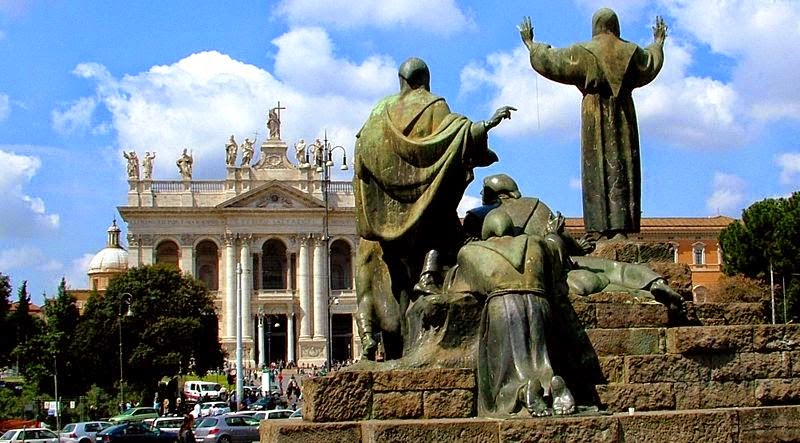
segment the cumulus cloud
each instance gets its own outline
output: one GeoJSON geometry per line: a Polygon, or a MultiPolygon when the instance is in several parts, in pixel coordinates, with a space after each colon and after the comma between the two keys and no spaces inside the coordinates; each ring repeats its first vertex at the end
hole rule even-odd
{"type": "Polygon", "coordinates": [[[715,52],[733,58],[734,64],[731,84],[745,103],[744,109],[755,119],[766,121],[784,118],[800,119],[800,91],[795,86],[797,73],[800,69],[800,55],[796,50],[796,42],[800,40],[800,2],[787,1],[733,0],[712,0],[701,2],[689,0],[661,0],[671,15],[676,18],[675,27],[692,36],[715,52]]]}
{"type": "Polygon", "coordinates": [[[4,165],[4,173],[0,175],[0,205],[3,209],[3,215],[0,219],[0,238],[25,238],[52,231],[59,227],[59,214],[47,213],[43,199],[26,194],[24,187],[36,174],[42,163],[37,157],[18,155],[13,153],[0,150],[0,164],[4,165]]]}
{"type": "MultiPolygon", "coordinates": [[[[691,47],[670,42],[665,49],[666,64],[654,83],[634,91],[639,124],[643,135],[679,146],[692,147],[727,147],[743,143],[745,131],[736,115],[737,95],[730,85],[710,78],[692,76],[687,74],[692,61],[691,47]]],[[[521,46],[510,52],[500,52],[489,55],[483,63],[471,63],[461,71],[461,94],[488,89],[495,92],[491,101],[493,107],[511,103],[519,109],[512,120],[495,129],[496,133],[517,136],[539,133],[575,138],[579,135],[581,94],[576,87],[559,84],[539,76],[530,66],[527,49],[521,46]]]]}
{"type": "Polygon", "coordinates": [[[460,77],[461,83],[460,94],[468,95],[474,92],[488,89],[494,92],[488,112],[504,105],[512,105],[519,110],[513,114],[512,119],[493,129],[493,133],[515,136],[520,136],[535,132],[575,137],[579,130],[580,108],[581,95],[577,88],[556,83],[540,77],[530,67],[527,49],[521,46],[510,52],[499,52],[490,54],[483,63],[474,62],[467,65],[462,71],[460,77]]]}
{"type": "Polygon", "coordinates": [[[464,194],[457,208],[457,211],[460,217],[464,217],[466,214],[466,212],[482,205],[482,200],[480,197],[476,197],[464,194]]]}
{"type": "MultiPolygon", "coordinates": [[[[326,131],[332,143],[344,145],[351,159],[354,137],[376,100],[394,89],[395,63],[389,58],[373,57],[359,63],[336,57],[333,46],[324,31],[318,28],[302,28],[290,32],[273,41],[278,49],[275,61],[276,75],[214,51],[196,53],[169,65],[154,66],[145,72],[116,78],[101,64],[83,62],[74,73],[95,83],[97,105],[90,119],[97,119],[99,107],[107,109],[112,117],[110,122],[98,122],[98,126],[111,124],[116,131],[120,150],[136,150],[142,159],[144,151],[156,152],[154,179],[178,178],[175,160],[183,148],[191,149],[195,157],[195,178],[218,177],[224,164],[224,144],[232,133],[239,142],[258,133],[257,146],[265,139],[267,110],[279,101],[286,109],[282,111],[281,137],[291,145],[296,139],[314,140],[326,131]],[[316,60],[319,69],[313,69],[313,79],[298,67],[306,60],[316,60]]],[[[124,173],[123,159],[119,153],[120,176],[124,173]]]]}
{"type": "Polygon", "coordinates": [[[91,129],[92,116],[95,110],[97,104],[94,98],[90,97],[84,97],[79,99],[70,105],[63,111],[57,110],[53,110],[51,114],[54,129],[59,133],[63,135],[67,135],[78,131],[91,129]]]}
{"type": "Polygon", "coordinates": [[[57,271],[63,268],[63,264],[49,257],[39,248],[27,245],[14,248],[7,249],[0,251],[0,268],[7,272],[8,270],[25,269],[32,268],[37,271],[46,272],[52,272],[57,271]]]}
{"type": "Polygon", "coordinates": [[[88,279],[87,272],[90,261],[94,257],[95,253],[84,253],[84,254],[72,260],[70,266],[65,270],[66,272],[64,276],[69,287],[74,288],[84,288],[88,287],[88,279]]]}
{"type": "Polygon", "coordinates": [[[744,191],[746,186],[744,180],[735,175],[719,172],[715,172],[712,185],[712,193],[705,203],[708,210],[714,213],[721,213],[734,214],[741,210],[745,199],[744,191]]]}
{"type": "Polygon", "coordinates": [[[780,177],[781,184],[790,185],[800,182],[800,153],[782,153],[777,158],[777,162],[781,170],[780,177]]]}
{"type": "Polygon", "coordinates": [[[282,0],[275,9],[277,15],[284,18],[293,26],[306,25],[310,23],[336,28],[347,28],[368,27],[386,28],[400,26],[407,27],[442,35],[449,35],[475,25],[467,13],[457,6],[455,0],[427,0],[422,8],[420,2],[413,0],[396,0],[389,2],[378,0],[338,0],[321,2],[314,0],[282,0]]]}

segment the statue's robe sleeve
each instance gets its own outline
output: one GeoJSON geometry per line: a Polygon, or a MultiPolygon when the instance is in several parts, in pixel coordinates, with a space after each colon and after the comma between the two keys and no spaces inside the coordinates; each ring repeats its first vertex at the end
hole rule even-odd
{"type": "Polygon", "coordinates": [[[582,171],[583,211],[586,230],[590,232],[638,232],[640,228],[641,206],[641,173],[639,140],[636,114],[631,93],[634,88],[647,84],[656,77],[663,63],[663,51],[660,44],[654,44],[644,49],[610,35],[597,36],[591,41],[560,49],[554,49],[545,44],[535,43],[530,52],[531,65],[540,74],[555,81],[576,86],[582,92],[582,171]]]}
{"type": "Polygon", "coordinates": [[[434,236],[459,227],[456,209],[466,187],[473,178],[472,169],[476,166],[485,166],[497,160],[496,155],[488,148],[486,131],[482,123],[474,124],[465,117],[451,112],[444,100],[425,91],[415,91],[408,95],[388,97],[378,104],[357,136],[355,152],[355,168],[354,185],[357,231],[362,238],[376,241],[419,240],[419,236],[434,236]]]}

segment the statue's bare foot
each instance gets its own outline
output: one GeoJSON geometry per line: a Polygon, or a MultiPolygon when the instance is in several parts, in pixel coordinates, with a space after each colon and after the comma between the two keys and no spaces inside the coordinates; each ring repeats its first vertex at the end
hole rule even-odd
{"type": "Polygon", "coordinates": [[[554,376],[551,381],[551,385],[553,400],[553,411],[555,415],[565,415],[574,413],[575,409],[575,400],[562,377],[558,376],[554,376]]]}
{"type": "Polygon", "coordinates": [[[374,361],[376,358],[376,352],[378,347],[378,343],[374,339],[371,334],[365,334],[361,337],[362,345],[362,359],[374,361]]]}
{"type": "Polygon", "coordinates": [[[523,404],[531,416],[540,417],[551,415],[542,396],[542,389],[539,383],[530,381],[520,389],[520,400],[523,404]]]}

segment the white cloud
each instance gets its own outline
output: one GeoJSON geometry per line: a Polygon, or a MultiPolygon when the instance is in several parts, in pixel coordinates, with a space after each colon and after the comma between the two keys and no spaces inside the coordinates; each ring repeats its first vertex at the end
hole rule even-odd
{"type": "Polygon", "coordinates": [[[690,0],[662,0],[663,4],[676,19],[675,27],[681,31],[695,37],[698,41],[708,45],[712,51],[732,58],[735,62],[732,74],[732,85],[744,102],[743,109],[748,110],[752,117],[761,120],[772,120],[786,117],[800,120],[800,91],[795,86],[797,73],[800,69],[800,56],[795,47],[800,38],[800,2],[787,1],[735,0],[712,0],[701,2],[690,0]]]}
{"type": "Polygon", "coordinates": [[[466,212],[482,205],[482,200],[480,197],[476,197],[464,194],[457,208],[457,211],[460,217],[464,217],[466,214],[466,212]]]}
{"type": "Polygon", "coordinates": [[[40,249],[31,246],[26,245],[15,248],[7,249],[0,251],[0,267],[3,271],[31,268],[37,271],[46,272],[54,272],[64,268],[61,263],[49,257],[40,249]]]}
{"type": "Polygon", "coordinates": [[[449,35],[474,26],[472,19],[456,5],[455,0],[428,0],[423,4],[414,0],[394,0],[390,2],[378,0],[338,0],[321,2],[316,0],[282,0],[276,8],[276,15],[283,17],[293,26],[313,24],[334,28],[354,28],[373,27],[380,28],[407,27],[441,35],[449,35]]]}
{"type": "Polygon", "coordinates": [[[788,185],[798,183],[800,176],[800,153],[782,153],[777,158],[777,162],[781,169],[780,178],[781,183],[788,185]]]}
{"type": "Polygon", "coordinates": [[[491,102],[491,108],[486,113],[504,105],[511,105],[519,110],[513,113],[512,119],[493,129],[493,133],[518,136],[536,132],[565,135],[572,138],[579,134],[580,105],[581,95],[577,88],[556,83],[540,77],[529,65],[527,49],[521,46],[510,53],[501,52],[490,54],[484,64],[471,63],[462,70],[460,94],[468,94],[488,88],[495,92],[491,102]]]}
{"type": "MultiPolygon", "coordinates": [[[[0,93],[0,122],[1,122],[7,119],[11,111],[10,104],[9,96],[5,94],[0,93]]],[[[0,41],[2,38],[2,33],[0,33],[0,41]]]]}
{"type": "MultiPolygon", "coordinates": [[[[274,40],[278,50],[275,61],[276,75],[214,51],[193,54],[171,65],[155,66],[144,72],[115,79],[104,66],[92,63],[79,64],[74,73],[95,82],[98,105],[109,111],[119,146],[117,150],[137,150],[141,159],[145,151],[156,151],[154,179],[178,178],[175,161],[183,147],[192,150],[195,157],[195,178],[218,177],[224,167],[224,144],[232,133],[239,142],[259,131],[258,144],[264,141],[267,110],[279,101],[287,108],[282,111],[281,137],[291,146],[297,139],[313,140],[326,130],[331,141],[345,146],[351,159],[355,133],[363,123],[377,99],[395,90],[396,69],[391,58],[373,57],[359,63],[335,57],[328,36],[321,29],[298,29],[274,40]],[[304,74],[300,68],[304,60],[316,60],[319,67],[304,74]]],[[[124,174],[124,162],[120,152],[117,159],[120,175],[124,174]]],[[[110,122],[99,122],[100,127],[110,122]]]]}
{"type": "Polygon", "coordinates": [[[37,197],[28,195],[22,187],[36,175],[42,163],[37,157],[18,155],[13,153],[0,150],[0,164],[4,165],[4,173],[0,175],[0,205],[3,209],[3,215],[0,219],[0,238],[23,238],[30,237],[57,229],[59,225],[59,215],[48,213],[42,199],[37,197]]]}
{"type": "Polygon", "coordinates": [[[278,47],[275,63],[275,75],[287,85],[310,94],[324,95],[333,91],[340,94],[358,97],[374,97],[385,93],[397,84],[397,65],[391,58],[383,56],[373,56],[358,64],[345,60],[334,58],[334,45],[325,31],[321,28],[297,28],[273,40],[273,44],[278,47]]]}
{"type": "Polygon", "coordinates": [[[91,129],[92,116],[95,110],[97,104],[94,98],[90,97],[83,97],[74,102],[65,111],[53,110],[51,114],[54,130],[62,135],[66,135],[81,130],[87,130],[91,129]]]}
{"type": "Polygon", "coordinates": [[[746,185],[744,181],[739,177],[735,175],[719,172],[715,172],[713,180],[713,184],[712,195],[707,199],[706,204],[707,209],[713,213],[721,213],[734,214],[741,210],[745,199],[744,193],[746,185]]]}
{"type": "MultiPolygon", "coordinates": [[[[665,49],[665,65],[655,82],[634,91],[639,126],[642,138],[649,137],[675,145],[690,147],[730,147],[742,143],[747,132],[742,126],[736,108],[738,104],[736,91],[729,85],[713,79],[696,77],[686,74],[692,62],[691,47],[670,41],[665,49]]],[[[531,68],[526,48],[520,46],[510,53],[495,53],[488,56],[484,64],[472,63],[461,72],[461,94],[468,94],[486,89],[493,90],[492,107],[510,104],[519,109],[512,120],[494,129],[496,133],[517,136],[531,135],[538,132],[572,138],[579,138],[581,95],[576,87],[563,85],[541,77],[531,68]]]]}
{"type": "Polygon", "coordinates": [[[569,188],[580,191],[582,190],[582,182],[581,178],[574,177],[569,180],[569,185],[568,183],[569,188]]]}
{"type": "Polygon", "coordinates": [[[72,260],[71,264],[68,269],[67,268],[65,278],[69,287],[74,288],[88,288],[88,279],[87,272],[90,261],[94,257],[95,253],[86,253],[72,260]]]}

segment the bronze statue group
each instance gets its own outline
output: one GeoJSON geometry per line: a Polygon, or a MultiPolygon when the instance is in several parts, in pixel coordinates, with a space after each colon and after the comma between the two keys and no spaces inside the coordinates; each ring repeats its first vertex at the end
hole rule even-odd
{"type": "MultiPolygon", "coordinates": [[[[554,307],[571,293],[585,295],[612,289],[647,292],[664,301],[678,297],[658,274],[643,266],[586,256],[597,240],[620,239],[640,229],[640,172],[638,131],[631,91],[652,81],[662,66],[666,25],[657,17],[653,44],[644,49],[620,39],[618,18],[612,10],[600,9],[593,18],[592,40],[559,50],[534,41],[533,28],[527,17],[518,28],[534,70],[551,80],[577,86],[582,93],[582,161],[584,221],[589,235],[576,241],[564,229],[564,218],[536,198],[522,196],[513,178],[501,173],[483,179],[483,205],[469,212],[462,223],[455,210],[477,167],[487,166],[499,160],[488,144],[488,132],[517,109],[509,106],[500,107],[488,120],[474,122],[451,111],[444,99],[430,92],[430,72],[424,61],[410,57],[399,68],[400,92],[379,101],[356,137],[354,186],[357,228],[360,239],[356,263],[357,321],[365,360],[373,360],[380,341],[389,364],[399,367],[448,366],[445,347],[471,354],[461,360],[473,363],[478,379],[478,415],[491,417],[536,416],[574,413],[576,405],[567,383],[554,369],[548,349],[554,307]],[[425,347],[432,327],[428,317],[437,303],[452,306],[465,302],[479,305],[479,327],[472,346],[467,336],[439,340],[436,348],[425,347]]],[[[438,324],[433,330],[455,326],[438,324]]]]}

